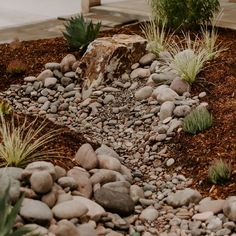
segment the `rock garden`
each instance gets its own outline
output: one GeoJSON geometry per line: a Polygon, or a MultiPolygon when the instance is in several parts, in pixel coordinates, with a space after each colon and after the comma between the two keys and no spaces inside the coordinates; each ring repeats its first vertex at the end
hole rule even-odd
{"type": "MultiPolygon", "coordinates": [[[[74,44],[67,45],[68,37],[22,42],[16,40],[9,44],[0,44],[0,79],[1,116],[0,173],[0,235],[97,236],[117,236],[128,235],[133,236],[236,235],[236,206],[235,179],[236,135],[235,64],[236,52],[235,31],[227,29],[218,29],[218,36],[214,27],[200,31],[203,37],[177,32],[173,34],[163,33],[164,25],[158,27],[152,23],[136,24],[107,31],[101,31],[96,39],[90,41],[87,45],[81,43],[79,51],[73,48],[74,44]],[[203,46],[206,41],[207,32],[212,32],[207,36],[217,35],[215,45],[208,53],[203,46]],[[153,36],[153,29],[164,36],[165,41],[158,41],[161,37],[153,36]],[[200,68],[196,70],[196,63],[200,63],[200,68]]],[[[66,27],[73,26],[75,19],[72,19],[66,27]]],[[[99,30],[98,24],[94,30],[99,30]]]]}

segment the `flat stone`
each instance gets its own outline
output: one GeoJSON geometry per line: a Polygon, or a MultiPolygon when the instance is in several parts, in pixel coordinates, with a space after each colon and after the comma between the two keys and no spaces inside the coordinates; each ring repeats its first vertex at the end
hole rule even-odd
{"type": "Polygon", "coordinates": [[[134,209],[134,203],[132,199],[130,198],[128,194],[121,193],[116,191],[113,191],[109,189],[105,188],[101,188],[96,191],[95,190],[94,197],[95,201],[102,206],[108,211],[116,213],[122,215],[129,215],[133,213],[134,209]]]}
{"type": "Polygon", "coordinates": [[[130,192],[130,186],[131,186],[129,182],[127,181],[117,181],[115,182],[107,183],[102,186],[103,188],[107,188],[117,192],[129,194],[130,192]]]}
{"type": "Polygon", "coordinates": [[[51,211],[49,207],[44,203],[40,201],[36,200],[28,199],[30,198],[25,198],[22,203],[22,206],[20,210],[20,215],[27,220],[31,222],[42,223],[49,222],[51,221],[53,216],[51,211]]]}
{"type": "Polygon", "coordinates": [[[141,88],[135,92],[135,98],[138,100],[142,100],[146,99],[150,97],[153,91],[153,88],[150,86],[146,86],[141,88]]]}
{"type": "Polygon", "coordinates": [[[144,209],[141,213],[139,217],[140,219],[140,220],[144,221],[148,221],[151,222],[157,219],[158,215],[159,215],[157,210],[153,207],[149,207],[145,209],[144,209]]]}
{"type": "Polygon", "coordinates": [[[99,168],[103,169],[107,169],[117,171],[119,172],[121,168],[121,164],[119,160],[111,156],[107,155],[97,155],[98,162],[99,168]]]}
{"type": "Polygon", "coordinates": [[[206,211],[206,212],[195,214],[192,218],[193,220],[206,221],[210,219],[214,215],[212,211],[206,211]]]}
{"type": "Polygon", "coordinates": [[[68,200],[70,201],[65,201],[58,204],[53,207],[52,211],[55,217],[59,219],[67,219],[78,218],[86,214],[88,211],[87,207],[75,200],[68,200]]]}
{"type": "Polygon", "coordinates": [[[199,212],[202,212],[211,211],[215,214],[216,214],[222,211],[223,210],[223,206],[225,202],[225,200],[211,200],[201,203],[200,201],[199,208],[199,212]]]}
{"type": "Polygon", "coordinates": [[[156,55],[152,53],[149,53],[145,55],[142,57],[141,57],[139,61],[140,65],[144,66],[149,65],[156,59],[156,55]]]}

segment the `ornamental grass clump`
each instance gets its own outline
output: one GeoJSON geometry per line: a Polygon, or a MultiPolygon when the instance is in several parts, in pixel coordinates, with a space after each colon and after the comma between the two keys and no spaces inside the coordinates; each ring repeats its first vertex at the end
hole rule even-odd
{"type": "Polygon", "coordinates": [[[9,120],[6,120],[4,116],[0,113],[0,136],[1,140],[0,147],[0,167],[7,166],[18,166],[24,167],[30,162],[38,160],[44,160],[50,157],[54,157],[54,158],[58,156],[56,151],[50,148],[49,144],[54,140],[59,131],[54,131],[56,130],[45,132],[43,133],[46,123],[44,122],[37,126],[37,119],[28,124],[27,119],[24,120],[23,124],[18,123],[16,126],[16,121],[13,117],[9,120]]]}
{"type": "Polygon", "coordinates": [[[199,107],[189,113],[184,119],[183,122],[183,130],[188,133],[194,134],[194,135],[202,131],[211,127],[213,123],[213,118],[209,111],[204,107],[199,107]]]}
{"type": "Polygon", "coordinates": [[[167,51],[168,49],[168,47],[171,41],[172,35],[167,31],[165,22],[162,22],[162,24],[160,24],[154,20],[152,19],[150,19],[150,21],[146,23],[144,23],[141,27],[143,33],[145,38],[147,39],[147,50],[157,55],[158,56],[160,52],[167,51]]]}
{"type": "Polygon", "coordinates": [[[222,184],[226,182],[231,178],[232,168],[230,164],[221,159],[215,161],[214,162],[210,167],[208,171],[208,177],[211,183],[216,184],[222,184]]]}
{"type": "Polygon", "coordinates": [[[95,25],[93,25],[92,21],[88,21],[84,19],[83,15],[81,13],[81,15],[74,17],[70,18],[66,24],[65,23],[65,27],[66,31],[63,34],[71,50],[80,50],[85,51],[90,43],[95,40],[98,34],[101,27],[101,23],[100,22],[95,25]]]}
{"type": "Polygon", "coordinates": [[[9,202],[9,196],[10,186],[8,186],[6,190],[0,198],[0,236],[22,236],[30,232],[31,231],[29,228],[23,227],[16,229],[14,229],[15,222],[18,212],[19,214],[20,209],[24,196],[22,195],[17,201],[13,207],[9,202]]]}
{"type": "Polygon", "coordinates": [[[172,42],[172,43],[169,48],[170,53],[171,55],[170,66],[178,73],[181,78],[182,79],[186,81],[191,85],[196,80],[197,76],[204,67],[205,62],[207,61],[210,56],[208,52],[204,46],[200,38],[196,35],[194,36],[194,40],[191,39],[190,33],[186,34],[183,33],[184,37],[185,38],[181,41],[177,42],[172,42]]]}

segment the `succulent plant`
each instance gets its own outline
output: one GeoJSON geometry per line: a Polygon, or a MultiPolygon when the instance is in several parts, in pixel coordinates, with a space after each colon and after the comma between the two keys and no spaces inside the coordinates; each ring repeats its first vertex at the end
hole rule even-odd
{"type": "Polygon", "coordinates": [[[78,50],[82,49],[84,52],[91,41],[92,42],[97,36],[99,32],[101,26],[100,22],[95,25],[93,25],[92,21],[86,21],[83,16],[82,13],[81,15],[74,17],[70,18],[66,24],[65,23],[65,27],[66,31],[63,34],[71,50],[78,50]]]}
{"type": "Polygon", "coordinates": [[[12,112],[12,110],[8,102],[4,100],[0,100],[0,114],[5,115],[11,114],[12,112]]]}
{"type": "Polygon", "coordinates": [[[26,70],[26,66],[25,63],[20,60],[14,60],[10,62],[7,67],[6,71],[8,74],[15,75],[19,75],[23,74],[26,70]]]}

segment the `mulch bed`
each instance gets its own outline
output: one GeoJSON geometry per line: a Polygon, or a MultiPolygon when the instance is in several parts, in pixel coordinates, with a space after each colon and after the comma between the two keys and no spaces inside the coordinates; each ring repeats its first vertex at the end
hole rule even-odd
{"type": "MultiPolygon", "coordinates": [[[[219,29],[219,39],[223,44],[228,46],[228,50],[222,53],[219,58],[209,64],[205,70],[200,75],[204,80],[193,85],[192,90],[192,94],[198,94],[203,91],[207,91],[207,96],[203,100],[209,103],[209,107],[214,117],[214,125],[211,129],[194,136],[181,132],[173,141],[170,152],[170,156],[176,159],[177,164],[183,167],[182,173],[188,177],[193,178],[193,185],[205,195],[210,195],[216,198],[225,197],[236,194],[236,171],[234,171],[231,180],[227,183],[223,185],[212,186],[207,179],[207,170],[212,161],[219,158],[226,160],[232,164],[234,170],[236,170],[236,100],[235,96],[236,88],[236,31],[224,29],[219,29]]],[[[46,62],[60,62],[62,58],[70,52],[63,38],[52,38],[54,39],[37,40],[25,42],[14,42],[10,44],[0,44],[0,80],[0,91],[6,90],[11,84],[18,83],[23,83],[23,77],[30,75],[38,75],[43,69],[46,62]],[[24,62],[27,68],[25,74],[20,76],[10,76],[6,71],[8,64],[13,60],[20,60],[24,62]]],[[[72,160],[79,146],[86,141],[82,134],[77,133],[64,127],[64,130],[57,139],[54,145],[60,146],[60,155],[67,157],[72,160]]],[[[116,33],[141,34],[141,31],[137,25],[128,27],[115,29],[100,33],[100,36],[110,36],[116,33]]],[[[54,124],[49,122],[47,127],[49,130],[61,128],[54,124]]],[[[65,167],[71,167],[72,161],[66,163],[62,160],[61,165],[65,167]]],[[[80,52],[72,52],[78,59],[81,57],[80,52]]],[[[60,161],[54,160],[56,163],[60,164],[60,161]]]]}

